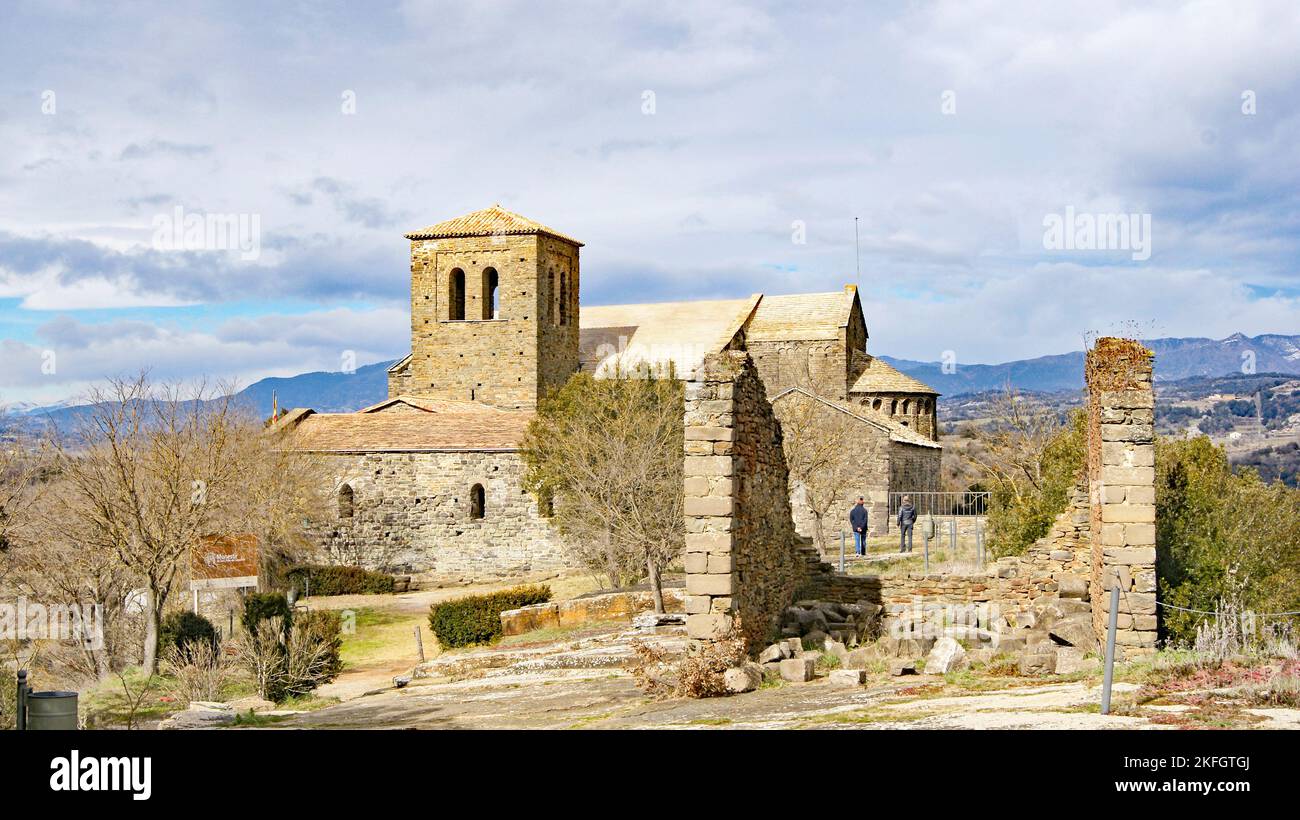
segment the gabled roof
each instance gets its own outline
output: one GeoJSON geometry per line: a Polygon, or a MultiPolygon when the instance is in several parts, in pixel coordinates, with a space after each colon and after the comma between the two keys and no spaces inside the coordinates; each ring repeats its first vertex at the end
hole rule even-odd
{"type": "Polygon", "coordinates": [[[463,237],[510,235],[544,234],[579,246],[583,243],[526,217],[503,208],[498,204],[476,211],[404,234],[407,238],[412,240],[463,237]]]}
{"type": "Polygon", "coordinates": [[[849,285],[842,291],[771,296],[764,295],[746,329],[746,339],[757,341],[815,340],[838,338],[841,330],[847,327],[851,320],[854,303],[857,297],[856,287],[849,285]]]}
{"type": "Polygon", "coordinates": [[[356,413],[375,413],[399,407],[403,407],[417,411],[437,414],[456,413],[473,413],[496,414],[504,411],[491,406],[476,402],[440,399],[408,395],[399,395],[361,409],[356,413]]]}
{"type": "Polygon", "coordinates": [[[877,357],[867,355],[866,360],[866,367],[850,389],[850,393],[921,393],[936,396],[940,394],[925,383],[903,373],[877,357]]]}
{"type": "Polygon", "coordinates": [[[756,294],[746,299],[717,300],[583,307],[580,313],[580,359],[583,369],[599,376],[612,375],[618,368],[633,370],[643,365],[666,371],[670,363],[677,378],[690,379],[707,354],[728,348],[762,297],[756,294]]]}
{"type": "Polygon", "coordinates": [[[801,387],[790,387],[772,397],[771,402],[774,406],[779,401],[793,394],[801,394],[873,427],[887,433],[892,441],[935,449],[942,449],[942,445],[923,436],[911,428],[889,419],[876,418],[858,413],[852,409],[831,400],[827,399],[801,387]]]}
{"type": "Polygon", "coordinates": [[[434,417],[419,413],[397,413],[367,412],[336,414],[322,414],[294,411],[296,423],[276,425],[285,430],[294,449],[311,452],[359,453],[364,452],[477,451],[513,451],[518,449],[533,413],[528,411],[510,411],[484,407],[480,411],[467,408],[437,412],[434,417]]]}

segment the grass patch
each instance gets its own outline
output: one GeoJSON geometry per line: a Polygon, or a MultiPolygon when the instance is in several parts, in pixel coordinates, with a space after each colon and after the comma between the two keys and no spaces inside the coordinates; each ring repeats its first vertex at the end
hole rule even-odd
{"type": "Polygon", "coordinates": [[[722,726],[734,723],[730,718],[722,717],[715,717],[713,718],[698,718],[690,721],[685,725],[714,726],[722,726]]]}
{"type": "Polygon", "coordinates": [[[938,711],[908,710],[906,712],[875,708],[866,709],[815,716],[802,721],[801,726],[806,727],[829,724],[867,725],[871,724],[912,722],[942,714],[938,711]]]}
{"type": "Polygon", "coordinates": [[[568,726],[569,729],[579,729],[607,719],[613,716],[614,712],[603,713],[586,716],[580,718],[568,726]]]}
{"type": "Polygon", "coordinates": [[[252,728],[270,726],[286,720],[289,716],[283,715],[260,715],[251,710],[245,713],[237,713],[232,727],[239,727],[252,728]]]}
{"type": "Polygon", "coordinates": [[[343,635],[340,655],[345,671],[409,660],[413,666],[419,659],[413,630],[420,627],[427,659],[440,654],[437,642],[428,628],[427,619],[420,613],[403,613],[375,608],[355,609],[355,632],[343,635]]]}

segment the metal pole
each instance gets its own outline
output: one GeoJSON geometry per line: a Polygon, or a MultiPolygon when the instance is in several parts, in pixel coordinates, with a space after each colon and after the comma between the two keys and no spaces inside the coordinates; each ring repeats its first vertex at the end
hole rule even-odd
{"type": "Polygon", "coordinates": [[[845,531],[841,528],[839,568],[840,573],[845,573],[845,551],[846,545],[845,543],[846,537],[845,531]]]}
{"type": "Polygon", "coordinates": [[[1105,652],[1105,663],[1101,709],[1101,714],[1106,715],[1110,713],[1111,693],[1112,685],[1118,610],[1120,591],[1117,579],[1111,591],[1110,603],[1109,622],[1105,652]]]}
{"type": "Polygon", "coordinates": [[[957,524],[955,516],[950,516],[950,550],[949,559],[950,563],[955,562],[957,553],[957,524]]]}
{"type": "MultiPolygon", "coordinates": [[[[924,570],[926,574],[929,574],[929,543],[930,539],[929,524],[928,522],[924,527],[923,525],[924,545],[924,570]]],[[[933,519],[931,515],[929,522],[932,522],[933,519]]]]}
{"type": "Polygon", "coordinates": [[[21,731],[26,729],[26,714],[27,674],[26,670],[18,670],[17,675],[16,714],[16,729],[21,731]]]}

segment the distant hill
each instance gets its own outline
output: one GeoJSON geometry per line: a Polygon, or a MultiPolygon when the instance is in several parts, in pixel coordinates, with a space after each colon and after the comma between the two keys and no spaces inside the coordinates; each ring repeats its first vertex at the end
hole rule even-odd
{"type": "Polygon", "coordinates": [[[238,393],[240,399],[250,402],[259,414],[269,416],[272,411],[272,399],[274,395],[281,409],[308,407],[320,412],[351,412],[387,399],[388,391],[386,371],[396,360],[391,360],[358,367],[353,374],[338,372],[313,372],[290,377],[261,379],[238,393]]]}
{"type": "MultiPolygon", "coordinates": [[[[1228,377],[1241,374],[1246,352],[1253,354],[1255,373],[1300,374],[1300,336],[1262,335],[1253,338],[1238,333],[1220,341],[1202,338],[1160,339],[1143,342],[1156,352],[1155,376],[1158,383],[1197,377],[1228,377]]],[[[990,365],[958,363],[952,374],[942,372],[942,363],[880,357],[900,370],[931,385],[947,398],[1001,390],[1009,383],[1019,390],[1046,393],[1074,393],[1082,389],[1083,352],[1075,352],[990,365]]],[[[309,407],[321,412],[351,412],[387,398],[386,370],[394,361],[384,361],[360,367],[352,374],[337,372],[311,372],[290,377],[261,379],[237,394],[262,416],[271,415],[273,394],[281,408],[309,407]]],[[[31,423],[46,421],[63,427],[86,409],[62,403],[43,407],[11,406],[8,412],[31,423]]]]}
{"type": "MultiPolygon", "coordinates": [[[[1199,376],[1212,377],[1243,373],[1244,364],[1253,363],[1252,373],[1300,374],[1300,335],[1265,334],[1251,338],[1238,333],[1221,340],[1201,338],[1169,338],[1143,341],[1155,354],[1155,380],[1170,381],[1199,376]]],[[[896,368],[925,382],[946,396],[1002,389],[1009,383],[1017,389],[1048,392],[1076,390],[1083,388],[1083,351],[991,365],[958,363],[953,373],[944,373],[941,363],[880,357],[896,368]]]]}
{"type": "MultiPolygon", "coordinates": [[[[236,393],[237,402],[248,404],[258,416],[269,417],[275,401],[282,410],[306,406],[320,412],[351,412],[378,402],[387,397],[387,370],[395,359],[359,367],[354,373],[330,372],[312,372],[290,377],[265,378],[236,393]]],[[[66,431],[76,427],[76,419],[89,411],[90,406],[65,403],[44,406],[10,405],[7,412],[31,429],[49,425],[66,431]]]]}

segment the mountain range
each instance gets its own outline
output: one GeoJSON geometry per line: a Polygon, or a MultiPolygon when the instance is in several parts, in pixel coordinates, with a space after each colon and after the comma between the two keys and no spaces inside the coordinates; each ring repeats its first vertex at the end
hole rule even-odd
{"type": "MultiPolygon", "coordinates": [[[[1157,382],[1246,372],[1300,374],[1300,335],[1263,334],[1252,338],[1239,333],[1220,340],[1204,338],[1165,338],[1143,342],[1156,353],[1154,369],[1157,382]]],[[[1083,385],[1083,351],[996,364],[957,364],[947,373],[943,364],[880,356],[896,368],[923,381],[947,397],[1005,388],[1009,384],[1017,389],[1044,392],[1082,389],[1083,385]]],[[[274,400],[280,408],[310,407],[320,412],[351,412],[387,398],[386,370],[394,361],[384,361],[360,367],[353,373],[317,371],[290,377],[265,378],[247,387],[237,395],[260,415],[270,416],[274,400]]],[[[42,418],[59,426],[85,410],[64,402],[53,406],[9,406],[9,413],[33,419],[42,418]]]]}
{"type": "MultiPolygon", "coordinates": [[[[1300,374],[1300,335],[1263,334],[1252,338],[1239,333],[1220,340],[1204,338],[1167,338],[1143,341],[1155,354],[1154,375],[1155,381],[1172,381],[1194,377],[1207,377],[1243,373],[1271,373],[1300,374]]],[[[928,384],[947,397],[990,390],[1001,390],[1009,384],[1017,389],[1047,392],[1082,389],[1084,352],[1076,351],[998,364],[957,364],[946,373],[942,363],[916,361],[883,356],[879,357],[902,371],[928,384]]]]}

